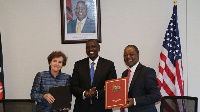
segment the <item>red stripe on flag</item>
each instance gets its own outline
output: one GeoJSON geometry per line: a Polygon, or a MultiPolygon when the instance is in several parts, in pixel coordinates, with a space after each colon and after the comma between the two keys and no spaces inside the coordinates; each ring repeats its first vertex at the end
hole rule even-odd
{"type": "Polygon", "coordinates": [[[169,96],[175,96],[171,89],[169,87],[166,83],[167,82],[163,81],[163,88],[169,96]]]}
{"type": "Polygon", "coordinates": [[[183,89],[183,83],[182,79],[180,75],[180,71],[179,67],[180,67],[177,59],[175,62],[176,66],[176,70],[177,78],[178,85],[180,89],[181,96],[183,96],[183,92],[184,94],[183,89]]]}
{"type": "Polygon", "coordinates": [[[165,55],[161,52],[160,55],[160,59],[164,61],[165,62],[166,62],[166,58],[167,59],[165,55]]]}
{"type": "MultiPolygon", "coordinates": [[[[160,55],[160,60],[161,60],[166,63],[166,59],[167,59],[165,55],[161,52],[160,55]]],[[[163,76],[163,73],[164,69],[160,66],[160,62],[159,65],[159,71],[163,76]]]]}
{"type": "Polygon", "coordinates": [[[167,65],[165,65],[165,71],[167,75],[173,83],[175,86],[175,77],[173,73],[171,71],[167,65]]]}
{"type": "Polygon", "coordinates": [[[159,71],[163,77],[163,72],[164,70],[159,64],[159,71]]]}
{"type": "MultiPolygon", "coordinates": [[[[166,73],[173,83],[175,86],[175,77],[173,73],[171,71],[166,63],[167,57],[162,53],[160,53],[160,57],[161,59],[165,64],[165,70],[162,70],[164,69],[160,66],[159,67],[159,71],[163,76],[163,71],[167,72],[166,73]]],[[[160,65],[160,63],[158,64],[160,65]]]]}

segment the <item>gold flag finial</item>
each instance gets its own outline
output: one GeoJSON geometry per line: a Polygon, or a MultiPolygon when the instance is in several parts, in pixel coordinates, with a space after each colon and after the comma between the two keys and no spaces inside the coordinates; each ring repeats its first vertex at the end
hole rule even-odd
{"type": "Polygon", "coordinates": [[[174,6],[175,4],[176,6],[177,0],[172,1],[174,2],[174,6]]]}

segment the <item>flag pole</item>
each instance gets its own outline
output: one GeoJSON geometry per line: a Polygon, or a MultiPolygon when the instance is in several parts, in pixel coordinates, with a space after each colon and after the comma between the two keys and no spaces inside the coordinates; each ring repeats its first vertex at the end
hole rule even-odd
{"type": "Polygon", "coordinates": [[[176,5],[177,1],[177,0],[172,1],[174,2],[174,7],[176,5]]]}

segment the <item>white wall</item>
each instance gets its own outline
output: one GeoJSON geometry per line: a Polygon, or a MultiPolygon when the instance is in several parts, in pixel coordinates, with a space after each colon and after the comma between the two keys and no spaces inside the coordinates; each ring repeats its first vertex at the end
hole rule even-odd
{"type": "MultiPolygon", "coordinates": [[[[86,57],[85,50],[85,44],[61,44],[61,33],[60,0],[0,0],[0,28],[2,39],[3,52],[6,96],[6,99],[29,99],[33,80],[37,72],[41,71],[48,70],[47,56],[54,50],[62,50],[69,58],[66,66],[61,70],[71,75],[73,70],[74,62],[83,58],[86,57]]],[[[101,0],[101,20],[102,39],[100,56],[107,58],[115,62],[118,77],[121,77],[121,73],[126,69],[126,67],[123,61],[123,50],[127,44],[136,44],[140,51],[140,62],[148,66],[153,67],[158,73],[159,54],[160,54],[162,42],[164,38],[165,32],[171,16],[173,8],[173,0],[141,0],[137,1],[133,0],[101,0]]],[[[177,4],[178,5],[179,29],[181,39],[183,58],[183,62],[185,85],[185,95],[200,97],[200,90],[196,89],[200,83],[198,75],[199,65],[200,61],[198,60],[200,43],[199,35],[200,27],[200,15],[198,12],[200,9],[200,1],[194,0],[179,0],[177,4]]]]}
{"type": "MultiPolygon", "coordinates": [[[[200,6],[200,1],[196,0],[187,0],[187,39],[186,43],[187,49],[186,53],[187,55],[187,59],[184,60],[187,60],[188,69],[186,74],[188,74],[188,76],[186,80],[189,82],[187,83],[188,89],[188,95],[194,96],[198,96],[199,99],[200,97],[200,92],[199,88],[200,82],[200,76],[199,78],[200,71],[199,73],[200,68],[199,63],[200,65],[200,60],[198,59],[200,55],[200,18],[200,12],[199,14],[200,6]]],[[[200,108],[200,104],[199,102],[199,106],[200,108]]]]}

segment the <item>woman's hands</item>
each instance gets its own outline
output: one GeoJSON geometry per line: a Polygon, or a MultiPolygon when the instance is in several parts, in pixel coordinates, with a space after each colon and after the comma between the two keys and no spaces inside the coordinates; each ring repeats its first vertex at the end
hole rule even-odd
{"type": "Polygon", "coordinates": [[[55,100],[55,98],[50,94],[48,93],[44,95],[43,98],[45,98],[51,105],[55,100]]]}
{"type": "MultiPolygon", "coordinates": [[[[54,103],[55,99],[51,94],[48,93],[43,96],[50,104],[54,103]]],[[[71,110],[68,108],[63,108],[65,109],[61,109],[60,111],[65,110],[71,110]]],[[[72,104],[72,102],[69,103],[72,104]]]]}

